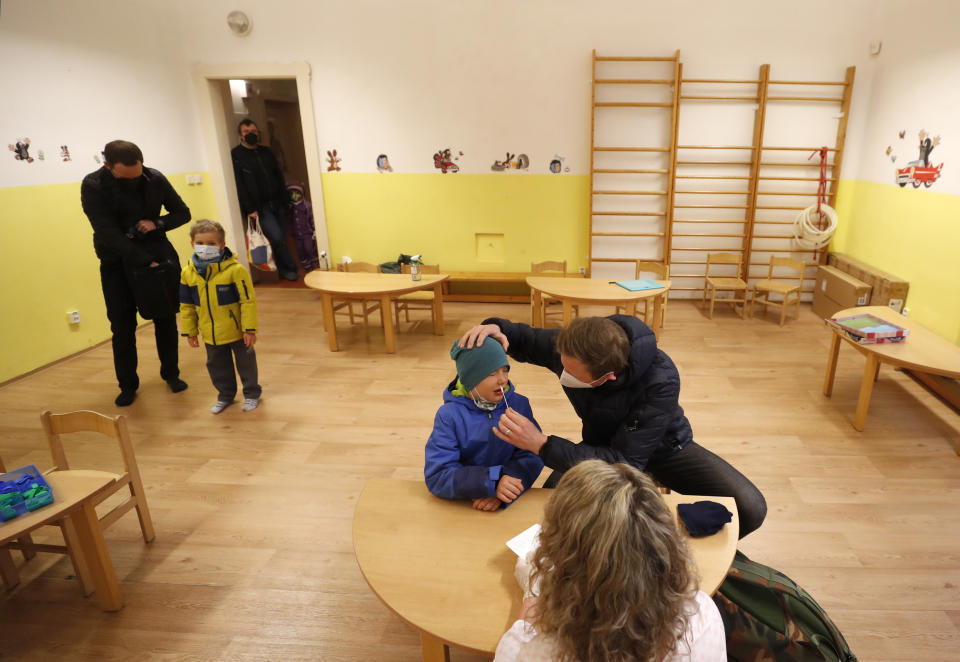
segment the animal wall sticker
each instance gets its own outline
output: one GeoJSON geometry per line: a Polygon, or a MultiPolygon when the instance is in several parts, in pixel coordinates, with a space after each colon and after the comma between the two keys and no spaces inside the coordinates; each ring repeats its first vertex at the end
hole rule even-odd
{"type": "Polygon", "coordinates": [[[460,158],[458,157],[463,155],[463,151],[459,152],[459,156],[453,157],[451,148],[442,148],[433,154],[433,159],[434,167],[440,170],[443,174],[450,173],[455,173],[459,172],[459,167],[454,161],[460,158]]]}
{"type": "Polygon", "coordinates": [[[390,165],[386,154],[380,154],[377,158],[376,165],[378,172],[393,172],[393,169],[390,165]]]}
{"type": "MultiPolygon", "coordinates": [[[[902,188],[909,184],[914,188],[924,187],[929,188],[940,178],[943,164],[935,165],[931,162],[930,156],[935,147],[941,143],[941,136],[937,135],[931,138],[926,129],[921,129],[918,134],[919,141],[917,159],[909,161],[905,166],[896,170],[896,183],[902,188]]],[[[895,164],[898,156],[892,146],[888,146],[885,151],[886,156],[895,164]]],[[[902,130],[898,135],[901,140],[905,138],[906,131],[902,130]]]]}
{"type": "Polygon", "coordinates": [[[342,170],[339,164],[342,160],[338,155],[336,149],[327,151],[328,168],[327,169],[328,172],[338,171],[342,170]]]}
{"type": "Polygon", "coordinates": [[[506,158],[502,161],[495,160],[491,168],[492,171],[500,172],[512,169],[527,169],[529,166],[529,157],[525,154],[516,155],[506,152],[506,158]]]}
{"type": "Polygon", "coordinates": [[[21,161],[26,161],[27,163],[31,163],[35,160],[29,154],[30,138],[23,138],[18,140],[15,144],[9,144],[8,147],[14,154],[14,159],[21,161]]]}

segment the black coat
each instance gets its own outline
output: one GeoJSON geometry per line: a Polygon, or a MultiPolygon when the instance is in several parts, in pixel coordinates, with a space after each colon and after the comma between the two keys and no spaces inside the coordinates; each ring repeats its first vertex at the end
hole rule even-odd
{"type": "Polygon", "coordinates": [[[130,267],[145,266],[152,262],[167,259],[177,260],[175,249],[166,238],[165,233],[190,221],[190,210],[160,171],[143,166],[141,190],[131,192],[121,187],[117,180],[105,166],[84,177],[81,186],[81,205],[94,230],[93,242],[97,256],[105,263],[123,263],[130,267]],[[153,220],[159,229],[144,236],[134,229],[139,220],[153,220]],[[161,216],[161,208],[165,208],[168,213],[161,216]]]}
{"type": "Polygon", "coordinates": [[[237,144],[231,152],[238,196],[242,214],[246,217],[253,212],[259,212],[266,203],[275,202],[285,203],[287,199],[286,182],[275,155],[269,148],[261,145],[253,149],[237,144]]]}
{"type": "MultiPolygon", "coordinates": [[[[628,366],[612,380],[590,389],[562,388],[582,421],[582,443],[578,444],[551,434],[539,453],[547,467],[564,472],[582,460],[599,459],[612,463],[627,463],[643,470],[651,459],[668,456],[692,440],[692,429],[678,402],[680,383],[678,371],[669,356],[658,348],[654,332],[636,317],[615,314],[608,318],[617,323],[628,334],[631,344],[628,366]]],[[[498,325],[509,341],[508,355],[515,360],[543,366],[560,376],[564,369],[555,345],[559,329],[540,329],[498,318],[490,318],[483,322],[498,325]]]]}

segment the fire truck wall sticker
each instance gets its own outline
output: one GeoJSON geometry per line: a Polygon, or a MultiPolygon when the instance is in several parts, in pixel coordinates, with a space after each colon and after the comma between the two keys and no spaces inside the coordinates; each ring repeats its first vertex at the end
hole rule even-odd
{"type": "Polygon", "coordinates": [[[450,173],[455,173],[459,172],[459,166],[454,162],[464,155],[460,150],[455,157],[450,148],[442,148],[433,154],[434,167],[440,170],[443,174],[450,173]]]}
{"type": "MultiPolygon", "coordinates": [[[[909,184],[914,188],[919,188],[921,185],[929,189],[940,177],[943,164],[934,165],[930,158],[931,153],[936,146],[940,144],[941,139],[939,135],[932,137],[922,128],[919,133],[918,158],[907,162],[904,167],[896,169],[896,182],[901,188],[909,184]]],[[[887,146],[885,153],[892,163],[897,164],[897,155],[892,146],[887,146]]],[[[899,140],[905,140],[906,130],[899,132],[898,136],[899,140]]],[[[904,145],[903,150],[909,149],[904,145]]]]}

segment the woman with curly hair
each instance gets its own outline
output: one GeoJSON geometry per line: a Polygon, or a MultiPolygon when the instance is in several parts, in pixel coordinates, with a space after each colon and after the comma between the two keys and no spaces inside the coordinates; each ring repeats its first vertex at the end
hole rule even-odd
{"type": "Polygon", "coordinates": [[[518,619],[501,638],[494,662],[726,662],[725,632],[719,612],[710,597],[696,589],[698,582],[693,562],[683,537],[653,482],[644,474],[631,466],[591,460],[580,463],[565,473],[545,510],[538,550],[532,553],[532,564],[523,559],[518,561],[516,575],[526,597],[518,619]]]}

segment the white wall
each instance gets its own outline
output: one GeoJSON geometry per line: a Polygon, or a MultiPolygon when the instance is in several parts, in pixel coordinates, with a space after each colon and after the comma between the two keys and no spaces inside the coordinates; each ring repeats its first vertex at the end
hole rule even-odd
{"type": "Polygon", "coordinates": [[[183,52],[177,13],[151,0],[99,0],[95,2],[70,2],[63,0],[5,0],[0,13],[0,88],[3,98],[0,123],[0,186],[34,185],[77,181],[98,167],[93,157],[112,139],[128,139],[140,145],[147,164],[169,173],[205,169],[191,83],[183,52]],[[6,145],[24,137],[30,138],[33,164],[15,160],[6,145]],[[61,143],[69,146],[74,161],[64,163],[58,158],[61,143]],[[44,162],[37,158],[41,149],[46,153],[44,162]]]}
{"type": "Polygon", "coordinates": [[[777,78],[840,80],[847,65],[858,67],[845,171],[856,171],[860,133],[873,70],[866,43],[880,32],[880,17],[872,0],[781,2],[750,0],[723,3],[694,1],[608,0],[586,3],[579,0],[489,0],[481,2],[355,0],[351,2],[248,0],[242,7],[254,21],[252,34],[238,39],[227,30],[225,16],[238,5],[226,0],[178,0],[185,58],[202,63],[307,61],[311,64],[320,150],[338,148],[345,171],[375,171],[375,155],[386,152],[396,172],[433,172],[432,153],[442,146],[464,151],[463,172],[485,173],[506,150],[531,156],[531,172],[545,173],[553,154],[565,155],[573,173],[585,174],[589,167],[590,51],[596,47],[602,54],[669,55],[679,47],[687,76],[754,78],[761,63],[770,63],[777,78]]]}
{"type": "Polygon", "coordinates": [[[870,112],[865,115],[862,129],[860,166],[853,178],[888,184],[894,183],[896,169],[918,158],[918,132],[923,128],[933,137],[940,134],[942,141],[929,156],[934,164],[944,163],[941,179],[932,187],[932,191],[960,194],[960,124],[957,119],[960,112],[960,41],[956,35],[960,19],[960,3],[949,0],[935,0],[916,10],[899,5],[889,6],[884,14],[883,48],[875,60],[876,79],[868,99],[863,100],[870,112]],[[894,162],[884,153],[889,145],[898,159],[894,162]],[[906,132],[904,139],[898,138],[901,130],[906,132]]]}

